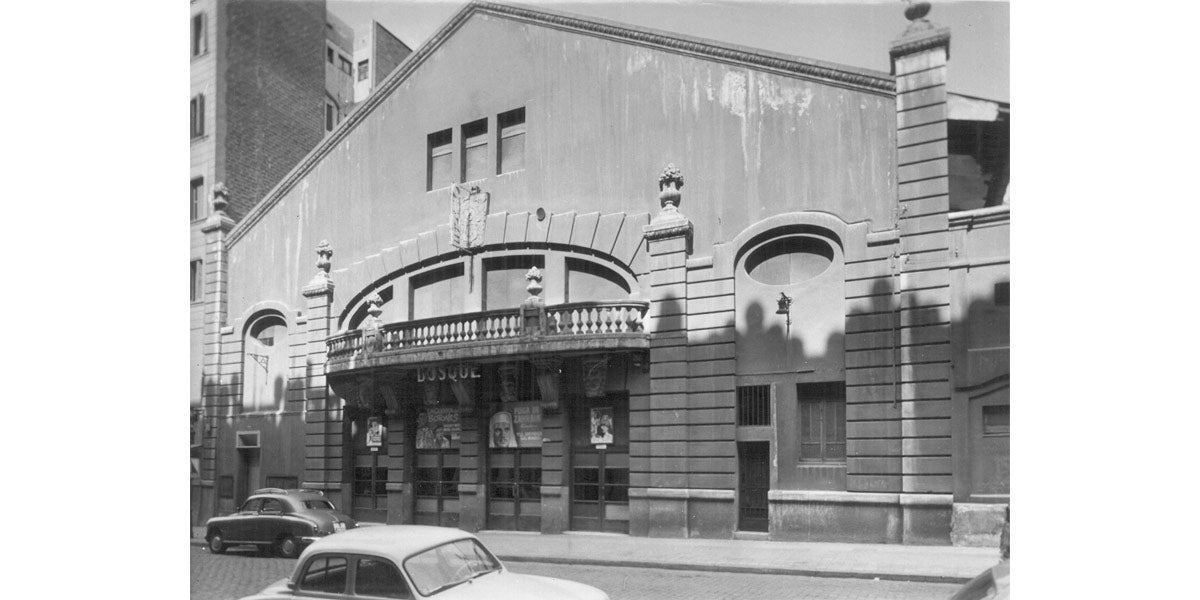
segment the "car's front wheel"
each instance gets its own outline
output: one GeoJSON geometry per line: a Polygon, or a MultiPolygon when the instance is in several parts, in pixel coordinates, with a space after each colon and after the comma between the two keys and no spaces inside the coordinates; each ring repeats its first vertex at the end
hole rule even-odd
{"type": "Polygon", "coordinates": [[[226,545],[224,541],[222,533],[218,530],[211,532],[207,540],[209,549],[214,554],[223,554],[226,549],[226,545]]]}
{"type": "Polygon", "coordinates": [[[276,541],[275,550],[278,555],[285,558],[295,558],[299,553],[299,546],[295,538],[289,535],[283,535],[276,541]]]}

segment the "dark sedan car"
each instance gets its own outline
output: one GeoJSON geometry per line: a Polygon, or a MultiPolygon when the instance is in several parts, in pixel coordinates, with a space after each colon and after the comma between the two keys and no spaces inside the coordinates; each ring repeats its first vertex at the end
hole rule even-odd
{"type": "Polygon", "coordinates": [[[337,512],[334,506],[319,490],[287,490],[275,488],[255,490],[235,514],[208,519],[206,537],[210,551],[218,555],[231,546],[254,545],[287,558],[295,558],[305,546],[321,537],[356,527],[355,521],[347,515],[337,512]]]}

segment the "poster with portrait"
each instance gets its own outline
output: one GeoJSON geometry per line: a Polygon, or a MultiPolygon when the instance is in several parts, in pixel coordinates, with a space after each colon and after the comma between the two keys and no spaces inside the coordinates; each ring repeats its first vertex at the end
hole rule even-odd
{"type": "Polygon", "coordinates": [[[612,407],[600,407],[598,408],[592,408],[590,414],[590,436],[591,444],[596,445],[606,445],[614,443],[613,428],[613,411],[612,407]]]}
{"type": "Polygon", "coordinates": [[[420,450],[429,449],[449,449],[459,447],[461,428],[460,414],[457,407],[431,407],[422,412],[418,413],[417,421],[416,448],[420,450]]]}
{"type": "Polygon", "coordinates": [[[366,436],[366,446],[374,450],[378,450],[383,444],[386,433],[386,429],[380,419],[376,417],[370,417],[368,421],[366,436]]]}
{"type": "Polygon", "coordinates": [[[516,402],[504,404],[502,409],[494,413],[489,422],[489,448],[540,448],[542,443],[541,405],[536,402],[516,402]]]}

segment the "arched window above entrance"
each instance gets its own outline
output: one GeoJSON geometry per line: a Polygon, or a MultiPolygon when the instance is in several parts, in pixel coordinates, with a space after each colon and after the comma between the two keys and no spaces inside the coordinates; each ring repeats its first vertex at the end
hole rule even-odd
{"type": "Polygon", "coordinates": [[[287,385],[288,351],[287,324],[283,317],[273,312],[255,318],[246,329],[243,342],[243,386],[242,409],[248,411],[271,411],[281,409],[284,404],[287,385]]]}

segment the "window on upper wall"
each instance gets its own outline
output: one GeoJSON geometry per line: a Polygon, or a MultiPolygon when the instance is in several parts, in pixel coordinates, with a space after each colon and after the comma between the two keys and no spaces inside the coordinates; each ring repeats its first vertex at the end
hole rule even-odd
{"type": "Polygon", "coordinates": [[[337,108],[333,103],[327,100],[325,104],[325,128],[327,132],[332,131],[336,125],[337,108]]]}
{"type": "Polygon", "coordinates": [[[203,177],[200,177],[191,179],[190,192],[190,220],[194,221],[203,217],[204,185],[203,177]]]}
{"type": "Polygon", "coordinates": [[[193,260],[190,264],[190,302],[199,302],[202,298],[202,279],[203,275],[202,268],[202,260],[193,260]]]}
{"type": "Polygon", "coordinates": [[[751,386],[738,386],[737,391],[737,426],[765,426],[771,424],[770,385],[755,385],[751,386]]]}
{"type": "Polygon", "coordinates": [[[350,60],[343,56],[342,56],[339,63],[340,65],[340,70],[349,75],[352,75],[352,64],[350,60]]]}
{"type": "Polygon", "coordinates": [[[500,114],[497,118],[499,137],[497,157],[497,174],[512,172],[524,169],[525,160],[525,109],[523,107],[500,114]]]}
{"type": "Polygon", "coordinates": [[[844,463],[846,458],[845,395],[845,383],[839,382],[805,383],[797,385],[800,425],[800,461],[805,462],[828,462],[844,463]]]}
{"type": "Polygon", "coordinates": [[[198,94],[192,97],[190,107],[190,133],[192,140],[201,137],[205,134],[205,103],[203,94],[198,94]]]}
{"type": "Polygon", "coordinates": [[[489,174],[487,166],[488,141],[487,136],[488,124],[486,119],[481,119],[462,126],[462,181],[467,182],[486,178],[489,174]]]}
{"type": "Polygon", "coordinates": [[[446,129],[429,135],[427,139],[427,190],[432,190],[448,186],[453,183],[451,170],[452,148],[452,129],[446,129]]]}
{"type": "Polygon", "coordinates": [[[194,57],[202,55],[207,52],[207,21],[205,13],[200,13],[192,16],[191,37],[191,55],[194,57]]]}
{"type": "Polygon", "coordinates": [[[335,52],[332,47],[327,47],[327,62],[332,66],[335,62],[335,52]]]}
{"type": "Polygon", "coordinates": [[[369,74],[369,60],[363,60],[358,63],[358,70],[357,81],[363,81],[367,79],[369,74]]]}

